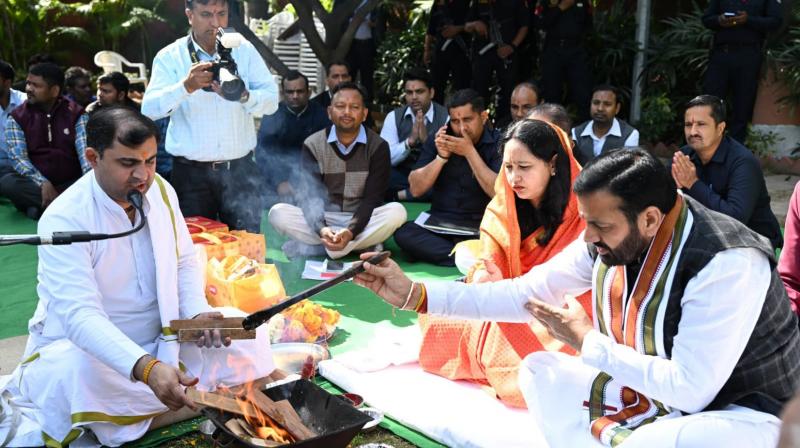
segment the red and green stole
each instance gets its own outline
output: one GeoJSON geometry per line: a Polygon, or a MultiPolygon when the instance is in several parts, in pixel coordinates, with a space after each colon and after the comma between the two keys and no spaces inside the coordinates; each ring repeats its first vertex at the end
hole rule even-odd
{"type": "MultiPolygon", "coordinates": [[[[669,295],[671,274],[676,267],[678,255],[691,225],[688,208],[680,194],[673,208],[665,217],[650,246],[630,294],[625,266],[608,266],[598,259],[595,266],[594,281],[594,310],[595,328],[616,342],[631,347],[641,354],[664,357],[662,329],[664,312],[669,295]]],[[[601,372],[592,383],[589,407],[592,434],[605,445],[615,446],[623,441],[635,428],[653,421],[657,418],[669,414],[672,410],[662,404],[618,383],[608,374],[601,372]]]]}

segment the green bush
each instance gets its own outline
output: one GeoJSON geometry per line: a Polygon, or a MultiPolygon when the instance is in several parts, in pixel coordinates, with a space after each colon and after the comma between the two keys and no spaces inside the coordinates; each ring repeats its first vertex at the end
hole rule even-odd
{"type": "Polygon", "coordinates": [[[0,57],[14,66],[19,77],[24,77],[27,61],[32,55],[43,51],[44,41],[44,35],[43,26],[36,11],[36,3],[29,0],[0,0],[0,57]]]}
{"type": "Polygon", "coordinates": [[[702,91],[702,80],[705,73],[713,33],[703,26],[701,19],[703,11],[695,2],[692,12],[680,14],[664,20],[653,29],[650,39],[645,70],[643,74],[644,94],[642,116],[656,116],[665,113],[663,102],[657,99],[664,97],[668,99],[673,115],[669,121],[665,115],[660,121],[667,129],[658,126],[653,129],[654,135],[641,133],[647,141],[682,142],[684,138],[681,123],[682,105],[702,91]],[[647,111],[651,107],[656,107],[655,111],[647,111]]]}
{"type": "Polygon", "coordinates": [[[794,1],[791,16],[787,19],[788,25],[788,32],[777,39],[771,41],[767,51],[768,61],[772,65],[779,80],[783,82],[788,90],[788,94],[780,99],[781,103],[791,106],[793,113],[800,104],[800,2],[794,1]]]}
{"type": "Polygon", "coordinates": [[[777,133],[772,131],[760,131],[752,127],[752,125],[748,125],[745,142],[745,146],[753,152],[758,157],[764,157],[776,154],[775,147],[786,139],[777,133]]]}
{"type": "Polygon", "coordinates": [[[637,125],[642,139],[650,143],[655,143],[663,140],[670,130],[674,128],[678,120],[672,108],[672,102],[666,93],[662,92],[657,94],[646,96],[642,99],[641,119],[637,125]]]}
{"type": "Polygon", "coordinates": [[[423,65],[422,57],[424,48],[424,39],[428,23],[431,0],[415,0],[415,6],[410,13],[408,26],[402,32],[388,33],[377,49],[377,55],[375,75],[376,89],[374,102],[379,105],[396,106],[401,104],[401,95],[403,87],[403,76],[406,70],[423,65]]]}
{"type": "Polygon", "coordinates": [[[624,2],[614,2],[608,10],[596,11],[593,17],[593,31],[589,38],[588,47],[594,81],[597,85],[606,83],[617,86],[626,102],[629,98],[632,75],[632,68],[637,49],[635,38],[636,28],[635,16],[628,11],[624,2]]]}

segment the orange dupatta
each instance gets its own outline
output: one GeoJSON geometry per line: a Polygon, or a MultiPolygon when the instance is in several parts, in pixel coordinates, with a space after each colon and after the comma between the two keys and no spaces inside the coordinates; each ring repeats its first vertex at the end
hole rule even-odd
{"type": "MultiPolygon", "coordinates": [[[[451,379],[467,379],[489,386],[502,401],[511,406],[526,407],[517,383],[517,375],[520,361],[529,353],[542,350],[558,350],[571,354],[576,351],[549,336],[542,325],[535,321],[530,324],[463,321],[429,317],[420,315],[420,325],[424,336],[419,358],[421,366],[427,371],[451,379]]],[[[519,277],[533,267],[550,259],[579,236],[586,224],[578,217],[576,196],[572,192],[559,226],[548,244],[542,246],[535,240],[544,231],[541,227],[522,241],[514,199],[514,193],[502,172],[495,181],[495,195],[488,205],[480,226],[481,255],[495,262],[505,278],[519,277]]],[[[550,124],[555,129],[570,160],[571,182],[577,177],[580,167],[572,154],[570,138],[561,129],[550,124]]],[[[591,293],[578,298],[584,307],[591,313],[591,293]]]]}

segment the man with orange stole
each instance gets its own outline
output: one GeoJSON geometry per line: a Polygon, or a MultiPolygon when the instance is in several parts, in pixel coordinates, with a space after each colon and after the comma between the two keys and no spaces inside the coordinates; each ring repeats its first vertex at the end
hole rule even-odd
{"type": "Polygon", "coordinates": [[[800,335],[777,269],[771,242],[733,218],[710,210],[687,196],[678,193],[669,173],[657,159],[641,148],[602,154],[584,167],[573,185],[581,218],[587,223],[582,239],[574,241],[555,256],[518,278],[481,284],[450,282],[411,282],[392,260],[364,265],[366,272],[356,277],[356,283],[365,286],[396,307],[456,318],[526,323],[535,318],[545,326],[551,335],[580,351],[580,357],[556,352],[536,352],[524,357],[518,380],[532,419],[552,447],[671,447],[720,446],[774,447],[778,441],[780,411],[800,385],[800,335]],[[572,296],[592,291],[594,315],[591,319],[572,296]]]}

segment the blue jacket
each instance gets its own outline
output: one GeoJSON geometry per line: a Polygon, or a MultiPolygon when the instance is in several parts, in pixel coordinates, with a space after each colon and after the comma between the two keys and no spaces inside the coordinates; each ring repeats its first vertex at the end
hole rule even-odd
{"type": "Polygon", "coordinates": [[[770,199],[763,174],[759,162],[749,149],[730,137],[725,136],[708,164],[703,165],[698,155],[692,148],[685,146],[680,150],[690,157],[697,170],[698,181],[689,189],[682,189],[685,193],[712,210],[728,215],[738,220],[751,229],[769,239],[775,249],[783,246],[783,240],[779,224],[770,207],[770,199]]]}

